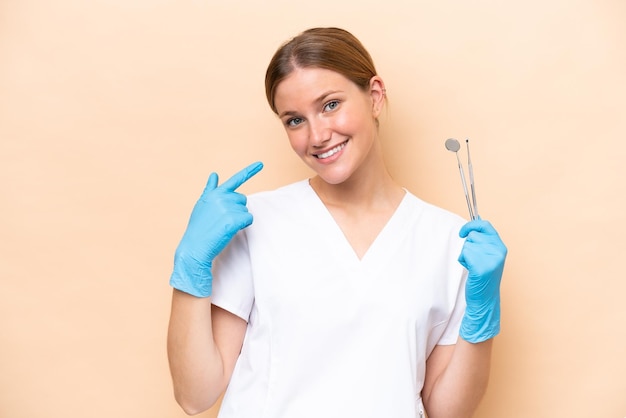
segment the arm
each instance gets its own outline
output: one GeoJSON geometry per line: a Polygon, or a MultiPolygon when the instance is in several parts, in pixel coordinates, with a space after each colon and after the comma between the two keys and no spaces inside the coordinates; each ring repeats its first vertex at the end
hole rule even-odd
{"type": "Polygon", "coordinates": [[[465,241],[458,261],[469,271],[465,287],[466,309],[461,323],[460,338],[455,346],[436,346],[427,361],[425,381],[422,393],[430,418],[456,418],[471,417],[486,389],[489,377],[493,339],[500,331],[500,286],[507,250],[493,226],[487,221],[475,220],[464,225],[459,234],[465,241]]]}
{"type": "Polygon", "coordinates": [[[250,225],[253,219],[246,206],[247,198],[234,191],[263,167],[260,162],[247,167],[218,187],[218,174],[211,174],[204,191],[194,207],[186,230],[176,250],[170,284],[174,288],[168,336],[168,355],[176,399],[187,414],[196,414],[213,406],[228,384],[241,348],[247,324],[244,320],[211,304],[213,278],[212,273],[213,260],[226,246],[238,231],[250,225]]]}
{"type": "Polygon", "coordinates": [[[244,320],[233,314],[211,304],[210,298],[198,298],[175,289],[173,295],[167,345],[169,363],[173,381],[175,398],[186,413],[192,415],[199,413],[213,406],[227,386],[231,376],[242,345],[247,324],[244,320]]]}
{"type": "Polygon", "coordinates": [[[456,345],[436,346],[426,362],[426,374],[424,386],[422,393],[424,404],[429,418],[451,417],[458,418],[471,417],[483,396],[486,389],[489,377],[492,346],[492,339],[474,345],[460,338],[456,345]]]}

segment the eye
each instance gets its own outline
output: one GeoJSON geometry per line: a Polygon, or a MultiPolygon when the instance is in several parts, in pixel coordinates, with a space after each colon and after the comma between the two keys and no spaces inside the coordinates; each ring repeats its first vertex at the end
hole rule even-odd
{"type": "Polygon", "coordinates": [[[303,119],[299,117],[294,117],[289,119],[284,123],[289,127],[294,127],[298,125],[303,122],[303,119]]]}
{"type": "Polygon", "coordinates": [[[324,105],[324,111],[331,111],[337,108],[338,107],[340,102],[337,100],[332,100],[330,101],[324,105]]]}

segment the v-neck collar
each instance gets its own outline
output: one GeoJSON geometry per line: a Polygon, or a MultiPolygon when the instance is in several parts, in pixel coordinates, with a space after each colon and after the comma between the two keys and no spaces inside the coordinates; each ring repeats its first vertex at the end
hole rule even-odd
{"type": "Polygon", "coordinates": [[[313,217],[316,223],[315,227],[323,236],[323,240],[334,256],[356,267],[363,267],[380,265],[394,253],[394,249],[404,241],[403,237],[407,235],[405,225],[411,212],[409,202],[410,193],[404,188],[405,193],[401,201],[369,247],[361,259],[358,256],[331,213],[311,186],[308,180],[303,180],[306,198],[305,205],[309,205],[313,212],[320,215],[313,217]]]}

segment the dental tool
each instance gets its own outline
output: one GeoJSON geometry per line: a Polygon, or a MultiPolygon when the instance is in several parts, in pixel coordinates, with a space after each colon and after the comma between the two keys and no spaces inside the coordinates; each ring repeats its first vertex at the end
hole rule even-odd
{"type": "Polygon", "coordinates": [[[466,146],[467,152],[468,166],[470,181],[471,194],[472,198],[473,208],[474,219],[479,218],[477,206],[475,187],[473,172],[473,168],[470,155],[469,142],[469,138],[466,138],[466,146]]]}
{"type": "Polygon", "coordinates": [[[469,153],[469,139],[466,139],[466,144],[468,155],[468,160],[471,192],[472,196],[472,200],[470,201],[464,170],[458,154],[460,147],[459,143],[455,138],[450,138],[445,141],[445,146],[447,150],[454,152],[456,156],[460,174],[465,197],[468,208],[470,219],[474,220],[478,218],[477,206],[476,202],[475,189],[473,175],[473,169],[469,153]]]}

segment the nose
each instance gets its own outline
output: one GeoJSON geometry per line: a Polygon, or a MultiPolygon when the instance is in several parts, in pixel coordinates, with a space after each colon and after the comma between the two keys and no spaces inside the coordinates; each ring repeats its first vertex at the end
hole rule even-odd
{"type": "Polygon", "coordinates": [[[309,141],[312,146],[316,148],[324,147],[322,146],[331,139],[331,130],[329,127],[327,122],[322,119],[317,119],[309,122],[309,141]]]}

